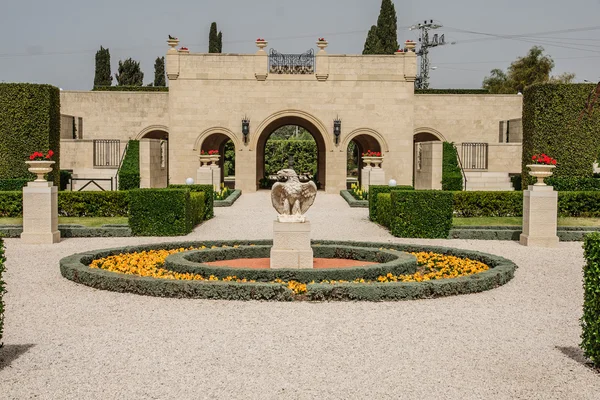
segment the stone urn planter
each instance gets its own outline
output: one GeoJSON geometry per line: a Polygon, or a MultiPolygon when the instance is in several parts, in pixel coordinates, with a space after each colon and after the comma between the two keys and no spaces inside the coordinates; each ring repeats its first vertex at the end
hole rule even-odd
{"type": "Polygon", "coordinates": [[[533,186],[546,186],[546,183],[544,183],[544,179],[550,177],[553,173],[553,169],[557,167],[555,165],[537,164],[531,164],[526,166],[530,169],[529,174],[537,179],[537,181],[533,186]]]}
{"type": "Polygon", "coordinates": [[[209,158],[210,156],[211,165],[216,166],[217,166],[220,158],[220,155],[210,155],[209,158]]]}
{"type": "Polygon", "coordinates": [[[199,158],[201,166],[202,167],[207,167],[211,163],[213,155],[200,155],[199,158]]]}
{"type": "Polygon", "coordinates": [[[175,38],[173,39],[168,39],[167,42],[170,47],[175,48],[176,48],[179,43],[179,39],[175,38]]]}
{"type": "Polygon", "coordinates": [[[39,160],[41,161],[25,161],[25,163],[29,165],[28,171],[32,173],[37,175],[37,179],[35,179],[35,182],[45,182],[46,180],[43,175],[50,173],[53,168],[53,164],[55,164],[55,161],[39,160]]]}
{"type": "Polygon", "coordinates": [[[254,43],[256,43],[256,45],[259,49],[259,51],[264,51],[264,48],[266,48],[268,44],[268,41],[262,40],[258,40],[254,43]]]}
{"type": "Polygon", "coordinates": [[[319,51],[325,51],[325,49],[328,45],[328,41],[324,40],[318,40],[316,43],[317,47],[321,50],[319,51]]]}
{"type": "Polygon", "coordinates": [[[382,163],[383,161],[383,157],[381,156],[378,157],[374,156],[363,156],[362,158],[367,167],[377,168],[381,168],[382,163]]]}
{"type": "Polygon", "coordinates": [[[415,50],[416,44],[417,43],[412,41],[408,41],[404,43],[407,50],[407,51],[414,52],[415,50]]]}

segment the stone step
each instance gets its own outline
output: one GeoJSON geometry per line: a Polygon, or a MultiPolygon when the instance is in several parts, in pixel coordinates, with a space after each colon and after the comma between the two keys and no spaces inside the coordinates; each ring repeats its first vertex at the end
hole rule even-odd
{"type": "Polygon", "coordinates": [[[477,171],[465,171],[465,174],[468,180],[469,177],[504,177],[508,176],[508,173],[504,172],[497,172],[477,171]]]}

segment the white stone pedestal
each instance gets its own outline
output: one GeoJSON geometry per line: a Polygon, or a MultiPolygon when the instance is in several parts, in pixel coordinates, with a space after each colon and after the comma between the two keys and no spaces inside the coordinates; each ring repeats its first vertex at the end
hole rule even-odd
{"type": "Polygon", "coordinates": [[[203,166],[197,169],[197,176],[196,183],[204,185],[211,185],[219,189],[221,185],[220,178],[221,180],[221,170],[219,166],[203,166]]]}
{"type": "Polygon", "coordinates": [[[24,243],[33,244],[51,244],[60,242],[60,233],[58,230],[58,191],[57,187],[52,185],[52,182],[42,181],[44,182],[29,182],[27,186],[23,188],[23,232],[20,236],[24,243]]]}
{"type": "Polygon", "coordinates": [[[361,187],[368,191],[369,190],[369,186],[371,183],[371,173],[372,167],[363,167],[360,172],[360,183],[361,187]]]}
{"type": "Polygon", "coordinates": [[[557,235],[557,206],[558,192],[554,191],[552,186],[538,186],[530,185],[528,190],[523,192],[523,231],[520,237],[520,244],[525,246],[546,247],[556,247],[560,241],[557,235]]]}
{"type": "Polygon", "coordinates": [[[273,245],[270,255],[270,268],[275,269],[313,269],[313,251],[311,247],[310,237],[311,227],[310,222],[306,221],[302,223],[294,222],[282,222],[274,221],[274,234],[273,245]]]}
{"type": "Polygon", "coordinates": [[[370,185],[387,185],[387,183],[385,177],[385,171],[381,168],[374,168],[370,170],[370,175],[369,182],[370,180],[370,185]]]}

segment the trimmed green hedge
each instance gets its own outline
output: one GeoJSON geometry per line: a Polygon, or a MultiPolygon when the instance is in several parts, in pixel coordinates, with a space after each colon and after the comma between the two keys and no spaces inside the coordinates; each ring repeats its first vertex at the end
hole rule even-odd
{"type": "Polygon", "coordinates": [[[21,191],[23,187],[27,185],[27,183],[32,179],[0,179],[0,191],[21,191]]]}
{"type": "Polygon", "coordinates": [[[124,158],[120,169],[118,173],[118,190],[130,190],[140,188],[140,176],[139,153],[139,141],[135,140],[129,140],[124,158]]]}
{"type": "Polygon", "coordinates": [[[549,185],[553,186],[555,191],[593,191],[600,190],[600,179],[591,177],[551,177],[544,180],[549,185]]]}
{"type": "Polygon", "coordinates": [[[583,269],[584,279],[584,295],[583,316],[581,317],[582,335],[581,347],[586,357],[592,361],[596,367],[600,367],[600,233],[592,233],[585,238],[584,245],[584,254],[586,261],[583,269]]]}
{"type": "Polygon", "coordinates": [[[212,185],[202,185],[198,184],[188,185],[177,185],[169,185],[169,189],[187,189],[191,192],[200,192],[204,193],[204,199],[205,203],[203,220],[208,220],[214,217],[214,189],[212,185]]]}
{"type": "Polygon", "coordinates": [[[563,217],[600,217],[600,191],[592,191],[588,192],[558,192],[558,216],[563,217]]]}
{"type": "Polygon", "coordinates": [[[463,182],[462,173],[458,161],[458,153],[453,143],[445,142],[443,144],[442,178],[442,190],[447,191],[459,191],[463,189],[463,182]]]}
{"type": "Polygon", "coordinates": [[[462,191],[453,193],[454,211],[456,217],[507,217],[522,216],[523,202],[523,193],[516,191],[506,192],[494,191],[490,192],[480,191],[462,191]]]}
{"type": "Polygon", "coordinates": [[[129,192],[129,225],[134,236],[174,236],[187,235],[202,219],[204,199],[204,194],[199,192],[192,194],[188,189],[137,189],[129,192]]]}
{"type": "Polygon", "coordinates": [[[7,191],[5,192],[0,192],[0,217],[21,217],[23,213],[23,208],[22,191],[7,191]]]}
{"type": "Polygon", "coordinates": [[[522,170],[523,185],[530,184],[534,180],[529,175],[526,165],[531,163],[533,154],[545,153],[558,160],[558,165],[554,172],[554,177],[592,177],[593,171],[592,164],[597,159],[600,152],[600,112],[596,109],[592,116],[586,114],[579,120],[580,113],[585,107],[589,93],[594,89],[595,84],[538,84],[529,86],[524,90],[523,103],[523,137],[522,170]]]}
{"type": "Polygon", "coordinates": [[[317,173],[317,143],[313,140],[267,140],[265,147],[265,175],[274,175],[280,170],[288,168],[289,157],[291,154],[294,158],[294,169],[299,173],[303,173],[308,172],[314,175],[317,173]]]}
{"type": "Polygon", "coordinates": [[[400,190],[404,191],[409,190],[414,190],[413,186],[397,186],[393,187],[385,185],[370,185],[368,190],[369,194],[369,216],[370,220],[374,222],[378,222],[377,216],[378,198],[378,193],[389,193],[394,190],[400,190]]]}
{"type": "Polygon", "coordinates": [[[447,238],[452,227],[453,209],[453,194],[449,192],[430,190],[432,191],[391,191],[391,205],[393,216],[390,222],[390,226],[391,234],[397,237],[418,238],[447,238]]]}
{"type": "Polygon", "coordinates": [[[394,215],[391,200],[391,193],[379,193],[377,203],[378,203],[377,210],[378,213],[377,218],[377,223],[388,228],[389,230],[392,219],[394,215]]]}
{"type": "Polygon", "coordinates": [[[119,91],[140,92],[169,92],[169,87],[141,86],[96,86],[91,90],[96,91],[119,91]]]}
{"type": "Polygon", "coordinates": [[[2,343],[1,340],[3,335],[4,313],[4,307],[3,296],[5,292],[5,283],[2,279],[3,272],[5,271],[5,267],[4,262],[5,262],[4,249],[4,244],[2,239],[0,237],[0,347],[2,343]]]}
{"type": "Polygon", "coordinates": [[[474,95],[472,94],[483,95],[490,94],[487,89],[415,89],[414,93],[417,94],[469,94],[474,95]]]}
{"type": "Polygon", "coordinates": [[[60,100],[59,89],[50,85],[46,85],[23,83],[0,83],[0,155],[0,179],[16,179],[29,177],[28,166],[24,163],[33,152],[38,151],[45,153],[49,150],[53,150],[55,154],[53,158],[56,162],[51,174],[53,183],[58,186],[60,177],[59,173],[60,163],[60,100]]]}

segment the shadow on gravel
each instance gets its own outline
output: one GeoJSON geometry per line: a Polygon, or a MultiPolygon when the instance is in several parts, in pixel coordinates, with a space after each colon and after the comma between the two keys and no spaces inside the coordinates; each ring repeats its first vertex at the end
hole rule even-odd
{"type": "Polygon", "coordinates": [[[565,355],[577,362],[589,368],[597,373],[600,373],[600,368],[596,368],[585,356],[581,348],[575,347],[567,347],[557,346],[555,347],[565,355]]]}
{"type": "Polygon", "coordinates": [[[23,345],[6,345],[0,348],[0,371],[6,367],[10,366],[11,363],[35,345],[33,344],[27,344],[23,345]]]}

